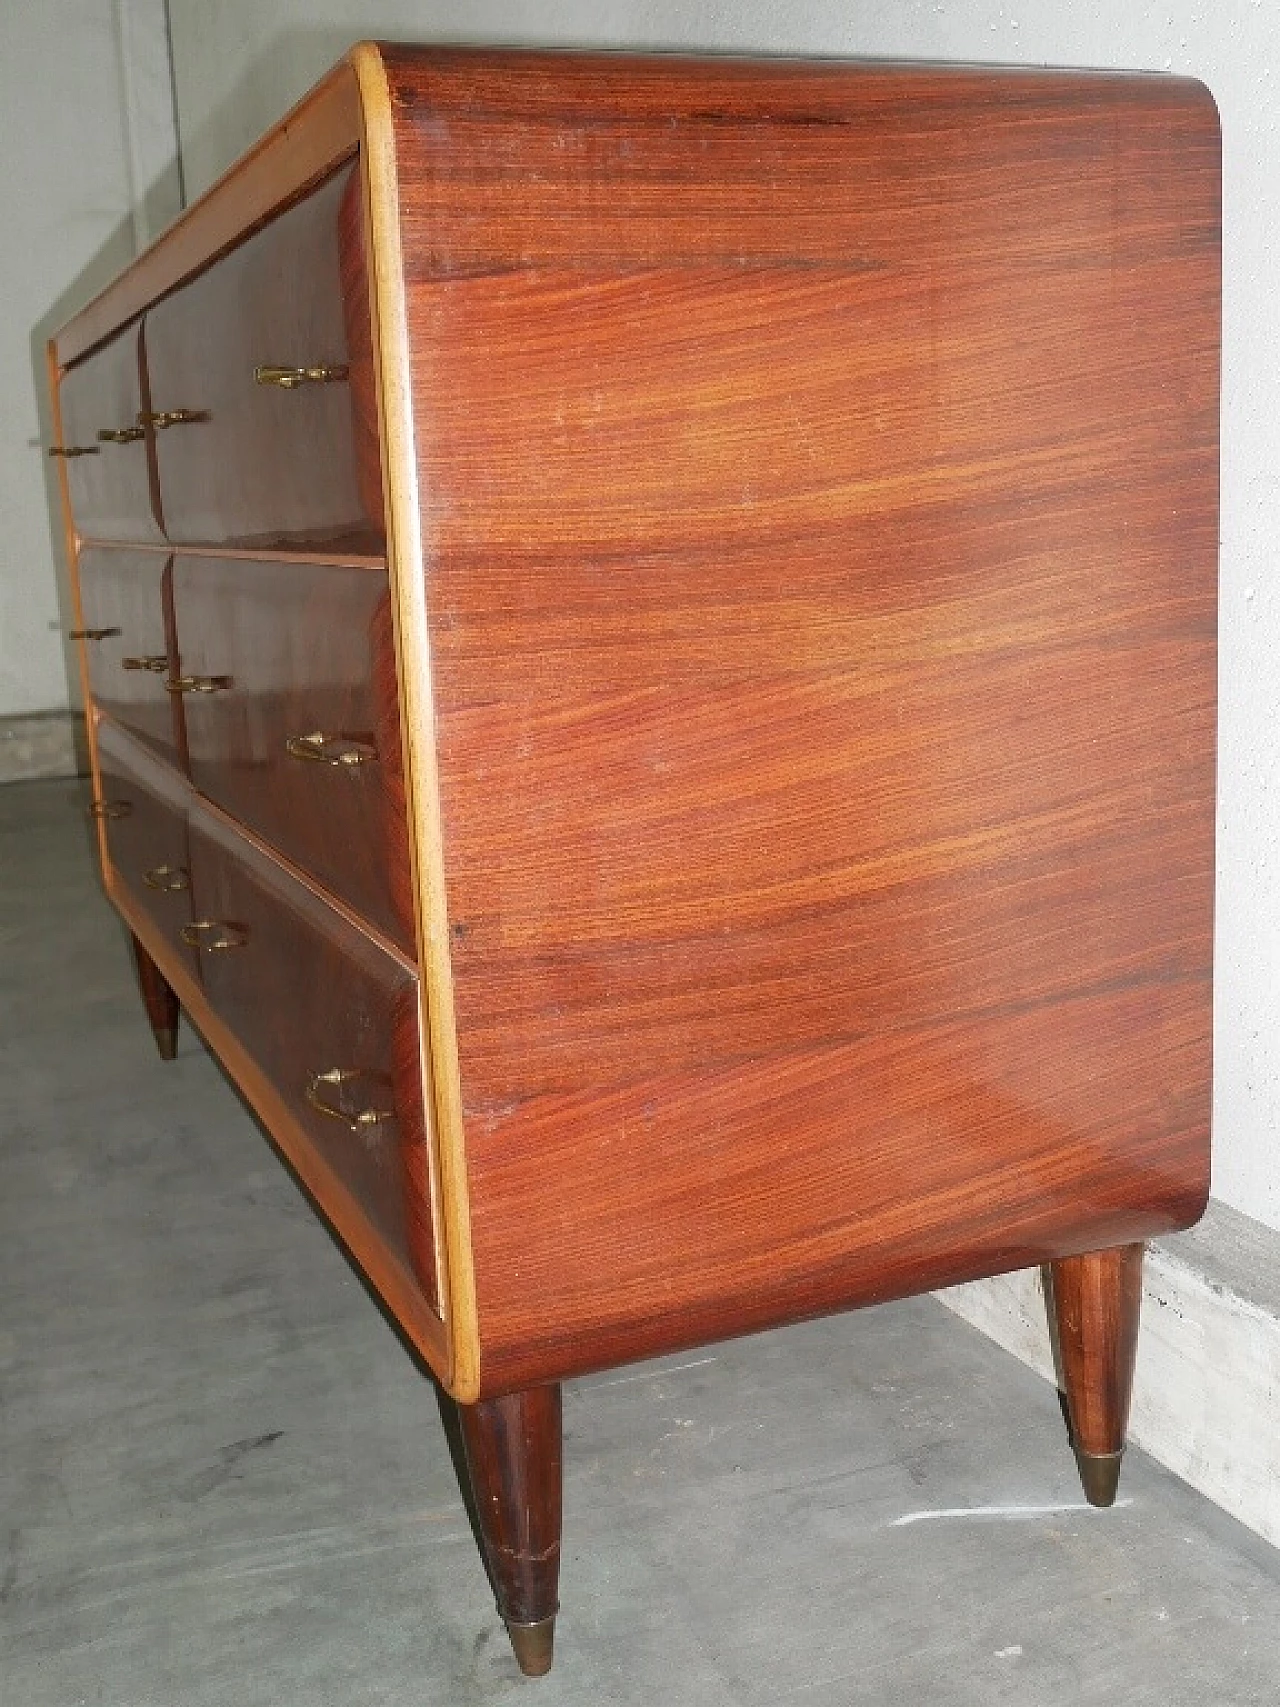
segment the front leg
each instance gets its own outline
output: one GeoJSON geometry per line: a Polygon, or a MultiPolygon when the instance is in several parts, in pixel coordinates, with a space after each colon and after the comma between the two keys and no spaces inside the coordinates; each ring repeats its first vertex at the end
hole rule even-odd
{"type": "Polygon", "coordinates": [[[562,1399],[560,1385],[535,1388],[468,1406],[457,1407],[488,1573],[520,1667],[527,1676],[544,1675],[552,1666],[562,1519],[562,1399]]]}
{"type": "Polygon", "coordinates": [[[1140,1242],[1051,1263],[1052,1302],[1056,1324],[1060,1368],[1077,1459],[1086,1496],[1094,1506],[1110,1506],[1115,1499],[1129,1411],[1137,1346],[1142,1288],[1143,1246],[1140,1242]]]}
{"type": "Polygon", "coordinates": [[[140,989],[148,1019],[161,1058],[166,1061],[175,1059],[180,1011],[179,999],[137,937],[130,933],[140,989]]]}

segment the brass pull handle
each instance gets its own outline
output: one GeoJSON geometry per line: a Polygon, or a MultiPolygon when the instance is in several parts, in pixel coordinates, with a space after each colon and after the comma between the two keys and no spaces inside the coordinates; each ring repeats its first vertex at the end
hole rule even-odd
{"type": "Polygon", "coordinates": [[[320,1114],[343,1123],[354,1133],[361,1133],[394,1118],[394,1109],[377,1107],[373,1095],[374,1087],[391,1088],[388,1076],[367,1069],[335,1067],[327,1070],[312,1073],[308,1080],[305,1093],[308,1104],[320,1114]],[[352,1107],[346,1095],[347,1089],[361,1082],[367,1084],[370,1088],[365,1106],[352,1107]]]}
{"type": "Polygon", "coordinates": [[[269,385],[292,390],[305,384],[321,384],[347,381],[349,369],[345,364],[321,365],[303,367],[257,366],[254,370],[255,382],[259,385],[269,385]]]}
{"type": "Polygon", "coordinates": [[[137,418],[140,425],[150,425],[157,431],[164,430],[176,425],[206,422],[209,418],[209,412],[205,410],[176,409],[159,411],[139,411],[137,418]]]}
{"type": "Polygon", "coordinates": [[[189,875],[185,867],[162,864],[144,871],[143,882],[150,888],[164,892],[176,892],[190,889],[189,875]]]}
{"type": "Polygon", "coordinates": [[[294,758],[333,766],[350,768],[375,761],[378,755],[371,737],[339,734],[327,735],[320,731],[309,734],[289,737],[286,741],[286,751],[294,758]]]}
{"type": "Polygon", "coordinates": [[[100,442],[124,444],[142,440],[145,436],[145,428],[140,425],[117,429],[102,429],[98,431],[97,437],[100,442]]]}
{"type": "Polygon", "coordinates": [[[68,638],[72,639],[90,641],[99,641],[106,638],[120,636],[122,631],[119,627],[111,627],[76,629],[68,631],[68,638]]]}
{"type": "Polygon", "coordinates": [[[226,675],[214,675],[212,676],[184,676],[165,682],[165,689],[171,693],[198,693],[207,694],[230,689],[233,684],[233,678],[226,675]]]}
{"type": "Polygon", "coordinates": [[[206,952],[214,952],[242,947],[248,943],[247,934],[239,927],[223,921],[211,920],[197,920],[182,927],[180,933],[183,942],[191,948],[206,952]]]}
{"type": "Polygon", "coordinates": [[[120,660],[122,669],[132,671],[147,671],[159,674],[167,673],[168,666],[167,654],[158,655],[126,656],[120,660]]]}
{"type": "Polygon", "coordinates": [[[100,446],[83,446],[51,447],[48,452],[49,457],[70,459],[76,457],[100,454],[100,446]]]}
{"type": "Polygon", "coordinates": [[[117,799],[93,801],[86,809],[90,816],[100,819],[119,819],[129,816],[133,809],[131,801],[117,799]]]}

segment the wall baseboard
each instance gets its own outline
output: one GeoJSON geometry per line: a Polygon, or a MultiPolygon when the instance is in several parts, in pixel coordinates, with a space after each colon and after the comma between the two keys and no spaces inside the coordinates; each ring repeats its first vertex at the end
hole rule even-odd
{"type": "MultiPolygon", "coordinates": [[[[1274,1546],[1280,1546],[1280,1428],[1276,1428],[1280,1381],[1280,1234],[1214,1202],[1201,1223],[1191,1231],[1150,1242],[1145,1265],[1142,1324],[1129,1439],[1274,1546]]],[[[939,1300],[1047,1379],[1054,1379],[1040,1270],[1028,1270],[939,1292],[939,1300]]]]}
{"type": "Polygon", "coordinates": [[[83,715],[67,711],[18,716],[0,717],[0,784],[46,778],[72,777],[88,773],[88,757],[83,715]]]}

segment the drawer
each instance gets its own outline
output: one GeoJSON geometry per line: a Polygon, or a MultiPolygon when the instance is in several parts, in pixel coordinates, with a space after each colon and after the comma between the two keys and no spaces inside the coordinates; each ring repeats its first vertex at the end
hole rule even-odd
{"type": "Polygon", "coordinates": [[[193,917],[187,817],[190,792],[184,781],[114,725],[104,721],[97,726],[99,789],[93,812],[102,819],[110,867],[136,907],[149,917],[172,946],[175,956],[190,961],[190,953],[180,933],[193,917]]]}
{"type": "MultiPolygon", "coordinates": [[[[201,912],[190,932],[203,946],[189,952],[201,968],[206,998],[300,1123],[309,1146],[339,1182],[379,1245],[438,1307],[428,1160],[421,1101],[416,977],[289,873],[195,803],[190,827],[192,879],[201,912]]],[[[316,1190],[322,1206],[340,1231],[349,1231],[351,1209],[338,1193],[316,1190]]]]}
{"type": "Polygon", "coordinates": [[[178,556],[172,574],[181,680],[195,687],[223,683],[216,691],[181,694],[191,775],[198,789],[412,953],[413,932],[388,577],[383,570],[313,563],[178,556]]]}
{"type": "Polygon", "coordinates": [[[62,441],[73,521],[80,537],[141,542],[163,541],[155,511],[152,437],[138,422],[146,406],[139,327],[135,324],[64,373],[60,386],[62,441]]]}
{"type": "Polygon", "coordinates": [[[85,643],[91,693],[95,704],[174,764],[183,763],[182,710],[179,697],[166,689],[173,667],[171,560],[165,553],[89,548],[80,553],[79,572],[85,643]]]}
{"type": "MultiPolygon", "coordinates": [[[[305,544],[331,540],[381,552],[382,514],[367,515],[357,472],[352,398],[373,395],[363,373],[353,387],[344,311],[339,215],[351,168],[281,215],[147,314],[145,334],[161,506],[167,535],[174,543],[305,544]],[[272,371],[286,383],[264,383],[272,371]]],[[[366,339],[355,359],[367,366],[371,360],[366,339]]],[[[364,294],[358,278],[350,287],[364,294]]]]}

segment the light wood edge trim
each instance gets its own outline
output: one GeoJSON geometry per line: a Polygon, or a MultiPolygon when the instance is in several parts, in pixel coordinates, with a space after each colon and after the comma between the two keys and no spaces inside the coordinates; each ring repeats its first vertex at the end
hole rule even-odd
{"type": "Polygon", "coordinates": [[[419,955],[424,1083],[434,1102],[442,1249],[448,1273],[446,1293],[452,1355],[448,1391],[461,1403],[473,1403],[480,1394],[480,1350],[443,861],[430,647],[411,398],[408,334],[400,234],[397,159],[390,94],[382,57],[375,43],[361,42],[348,55],[361,92],[363,183],[377,397],[383,453],[386,532],[402,710],[406,794],[419,955]]]}
{"type": "Polygon", "coordinates": [[[439,1372],[447,1363],[447,1336],[444,1328],[398,1264],[387,1259],[377,1235],[369,1228],[363,1212],[338,1175],[317,1155],[287,1103],[213,1009],[191,972],[174,957],[171,946],[145,913],[134,906],[126,886],[104,854],[104,882],[109,898],[175,991],[184,1010],[248,1100],[271,1138],[324,1209],[324,1216],[431,1368],[439,1372]]]}
{"type": "MultiPolygon", "coordinates": [[[[70,584],[74,628],[83,630],[85,626],[79,568],[79,541],[73,524],[66,459],[58,459],[57,475],[65,557],[70,584]]],[[[92,800],[102,798],[96,724],[89,680],[88,644],[83,638],[76,641],[77,662],[90,764],[92,800]]],[[[63,443],[61,401],[61,375],[55,343],[51,338],[45,346],[54,444],[63,443]]],[[[105,877],[107,866],[106,825],[100,818],[94,824],[101,869],[105,877]]]]}
{"type": "Polygon", "coordinates": [[[359,94],[350,66],[341,62],[249,151],[188,208],[104,290],[53,335],[59,362],[65,367],[146,310],[155,301],[235,243],[309,185],[330,172],[355,151],[359,137],[359,94]]]}

